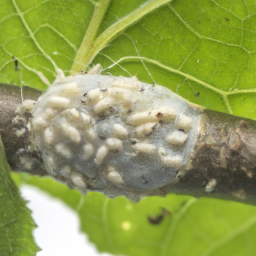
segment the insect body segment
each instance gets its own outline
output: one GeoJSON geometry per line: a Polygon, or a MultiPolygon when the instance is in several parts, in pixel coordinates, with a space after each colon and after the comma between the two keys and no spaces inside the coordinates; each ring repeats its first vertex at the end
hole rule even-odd
{"type": "Polygon", "coordinates": [[[34,118],[32,124],[34,131],[34,141],[41,153],[48,171],[51,175],[66,183],[71,187],[75,187],[85,193],[87,189],[102,191],[108,196],[113,197],[123,194],[135,200],[145,194],[149,194],[172,182],[175,178],[177,172],[186,166],[192,152],[197,139],[201,114],[200,108],[196,108],[163,86],[154,86],[140,82],[134,77],[129,78],[121,77],[104,76],[97,74],[84,74],[65,78],[61,72],[60,75],[46,93],[40,97],[33,111],[34,118]]]}

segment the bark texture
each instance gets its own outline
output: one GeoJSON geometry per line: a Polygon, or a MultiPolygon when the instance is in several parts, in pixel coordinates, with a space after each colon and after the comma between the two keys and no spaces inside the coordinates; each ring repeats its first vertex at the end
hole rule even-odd
{"type": "Polygon", "coordinates": [[[169,187],[169,191],[188,194],[198,196],[207,196],[246,202],[252,204],[256,204],[256,121],[208,110],[204,110],[202,129],[190,160],[185,169],[181,170],[177,175],[175,184],[169,187]]]}
{"type": "Polygon", "coordinates": [[[31,117],[29,113],[27,115],[20,117],[16,112],[18,108],[22,102],[22,96],[24,101],[25,100],[29,99],[33,100],[37,100],[42,93],[41,91],[27,87],[22,87],[22,95],[21,92],[21,88],[17,86],[12,85],[0,84],[0,131],[2,140],[4,144],[7,158],[9,164],[12,170],[21,172],[26,170],[26,160],[33,159],[33,163],[32,174],[44,175],[47,174],[44,168],[44,165],[41,159],[39,152],[31,147],[30,133],[28,127],[27,128],[28,121],[31,117]],[[18,132],[23,132],[22,137],[18,132]],[[23,162],[20,160],[22,155],[23,162]]]}

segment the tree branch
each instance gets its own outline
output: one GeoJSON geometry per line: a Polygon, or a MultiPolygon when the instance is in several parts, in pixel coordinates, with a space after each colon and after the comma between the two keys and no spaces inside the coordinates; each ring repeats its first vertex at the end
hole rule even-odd
{"type": "MultiPolygon", "coordinates": [[[[55,82],[36,104],[35,110],[31,111],[34,101],[27,101],[21,102],[20,87],[0,84],[0,128],[9,164],[14,171],[20,171],[40,175],[50,175],[66,184],[72,188],[77,188],[84,193],[88,190],[99,191],[110,197],[124,195],[137,202],[142,196],[155,195],[165,195],[169,193],[174,193],[192,195],[198,197],[204,196],[232,200],[256,205],[256,121],[251,120],[203,109],[185,101],[165,88],[139,83],[138,91],[136,86],[137,82],[131,78],[125,78],[107,77],[99,75],[87,75],[81,76],[57,79],[55,82]],[[129,107],[126,119],[123,112],[127,105],[121,98],[105,110],[105,104],[101,106],[101,111],[97,112],[98,105],[91,102],[102,99],[109,100],[108,92],[116,83],[119,92],[118,97],[123,97],[122,90],[129,88],[131,95],[127,100],[135,100],[144,106],[152,95],[156,101],[163,95],[172,99],[170,104],[177,104],[190,109],[189,115],[194,118],[190,128],[190,117],[182,120],[176,136],[168,139],[177,154],[183,145],[188,158],[184,164],[180,164],[176,158],[169,158],[160,147],[158,152],[154,151],[156,146],[163,142],[165,131],[169,132],[177,126],[178,119],[185,115],[177,115],[174,127],[171,121],[170,110],[157,111],[155,116],[154,107],[145,118],[157,123],[144,133],[145,123],[143,112],[138,112],[141,116],[136,120],[135,108],[129,107]],[[107,120],[114,121],[113,117],[120,122],[113,141],[113,127],[103,128],[107,120]],[[47,122],[41,118],[43,111],[48,111],[51,106],[54,114],[47,122]],[[89,131],[95,134],[90,148],[88,147],[89,131]],[[146,140],[156,144],[140,143],[141,136],[146,140]],[[103,133],[110,134],[111,130],[112,134],[108,140],[103,133]],[[118,106],[122,106],[121,110],[115,111],[118,106]],[[129,160],[126,152],[131,152],[129,160]],[[98,89],[91,94],[90,90],[98,89]],[[143,93],[149,93],[144,98],[143,93]],[[52,162],[47,161],[51,156],[52,162]],[[87,84],[92,88],[88,90],[87,84]],[[94,95],[96,91],[100,96],[94,95]],[[125,130],[130,131],[126,135],[125,130]],[[195,140],[192,134],[196,134],[195,140]],[[67,155],[73,151],[73,155],[67,155]]],[[[23,89],[24,99],[36,100],[43,93],[27,87],[23,89]]],[[[176,115],[173,111],[171,115],[176,115]]]]}
{"type": "Polygon", "coordinates": [[[0,130],[2,138],[3,143],[5,147],[6,154],[8,162],[10,166],[13,171],[26,172],[26,165],[33,160],[34,164],[30,173],[33,174],[43,175],[47,174],[44,165],[40,156],[37,150],[33,149],[31,142],[31,135],[29,129],[27,126],[28,122],[31,117],[30,113],[26,113],[21,117],[17,111],[22,103],[22,99],[21,95],[23,96],[23,100],[31,99],[36,101],[43,92],[27,87],[22,88],[22,95],[21,93],[21,88],[17,86],[12,85],[0,84],[0,92],[1,90],[0,99],[0,130]],[[33,159],[30,162],[29,159],[33,159]],[[26,163],[27,159],[29,161],[26,163]]]}
{"type": "Polygon", "coordinates": [[[164,191],[194,195],[199,197],[206,196],[245,202],[256,205],[256,121],[208,110],[204,110],[203,119],[203,127],[198,137],[197,142],[192,155],[190,161],[184,169],[178,172],[175,185],[167,187],[164,191]]]}

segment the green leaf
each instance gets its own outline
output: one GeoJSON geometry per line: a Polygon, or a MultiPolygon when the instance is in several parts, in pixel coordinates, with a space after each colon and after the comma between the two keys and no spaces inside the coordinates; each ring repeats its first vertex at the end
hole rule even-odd
{"type": "Polygon", "coordinates": [[[169,195],[165,198],[153,197],[149,197],[136,204],[123,197],[119,197],[116,199],[108,199],[104,195],[94,192],[89,192],[85,197],[75,190],[70,191],[65,185],[58,183],[50,178],[46,178],[30,177],[26,174],[21,176],[22,182],[36,186],[47,191],[53,196],[62,200],[78,213],[81,221],[81,229],[88,234],[91,241],[95,243],[100,251],[105,251],[114,254],[136,256],[146,255],[151,256],[187,255],[194,256],[224,256],[228,255],[237,256],[250,256],[256,254],[256,246],[254,237],[256,233],[256,207],[234,202],[203,198],[198,199],[188,196],[169,195]],[[163,220],[157,224],[152,224],[147,217],[155,217],[161,214],[163,208],[171,214],[163,217],[163,220]]]}
{"type": "MultiPolygon", "coordinates": [[[[114,0],[87,1],[73,0],[50,1],[36,0],[30,1],[13,0],[2,2],[0,10],[0,81],[21,85],[25,84],[37,88],[44,88],[55,79],[55,67],[63,69],[66,73],[74,73],[100,62],[103,67],[103,74],[122,75],[128,76],[135,75],[144,82],[162,84],[191,101],[210,109],[256,119],[255,97],[256,65],[255,42],[256,6],[254,1],[248,0],[166,0],[129,0],[124,1],[114,0]],[[20,69],[16,72],[12,56],[17,58],[20,69]]],[[[171,195],[165,198],[146,198],[136,205],[121,197],[111,201],[98,193],[90,193],[85,197],[50,179],[26,178],[24,182],[36,185],[55,196],[60,198],[78,212],[80,216],[82,228],[97,245],[100,250],[129,255],[180,255],[213,256],[217,255],[250,256],[256,254],[254,239],[255,235],[255,207],[236,203],[210,199],[196,200],[190,197],[171,195]],[[160,225],[153,225],[148,222],[148,216],[155,216],[161,213],[161,206],[171,212],[171,216],[165,216],[160,225]]]]}
{"type": "Polygon", "coordinates": [[[154,82],[166,86],[191,101],[211,109],[256,119],[256,109],[251,107],[254,103],[256,78],[255,74],[256,64],[255,43],[256,39],[255,28],[255,17],[256,7],[251,0],[239,0],[233,5],[233,1],[221,0],[216,1],[206,0],[138,0],[120,1],[116,0],[84,1],[75,0],[49,1],[37,0],[31,1],[14,0],[3,1],[0,13],[0,68],[0,81],[7,83],[24,84],[39,88],[46,88],[45,84],[53,82],[55,75],[55,68],[59,67],[74,74],[92,64],[101,63],[105,74],[109,72],[114,75],[136,75],[142,80],[150,83],[154,82]],[[20,70],[15,72],[13,56],[18,59],[20,70]]]}
{"type": "Polygon", "coordinates": [[[3,256],[11,255],[24,256],[36,255],[39,250],[33,239],[32,232],[35,227],[35,223],[33,221],[31,217],[31,211],[27,208],[24,200],[22,199],[18,190],[10,176],[10,172],[9,167],[5,159],[6,158],[4,150],[4,147],[0,138],[0,205],[0,255],[3,256]]]}

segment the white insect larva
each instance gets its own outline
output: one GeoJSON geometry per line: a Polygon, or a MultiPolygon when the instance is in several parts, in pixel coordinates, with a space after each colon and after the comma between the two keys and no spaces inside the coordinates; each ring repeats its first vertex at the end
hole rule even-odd
{"type": "Polygon", "coordinates": [[[87,102],[89,105],[93,105],[97,103],[103,96],[103,95],[102,91],[98,88],[96,89],[95,89],[88,91],[86,96],[87,100],[87,102]]]}
{"type": "Polygon", "coordinates": [[[107,173],[107,179],[112,182],[115,183],[119,184],[123,184],[124,182],[121,176],[118,172],[114,171],[111,171],[107,173]]]}
{"type": "Polygon", "coordinates": [[[177,129],[181,129],[185,131],[186,132],[187,132],[191,129],[192,125],[192,119],[190,117],[182,115],[179,115],[177,118],[176,122],[175,120],[175,126],[177,129]]]}
{"type": "Polygon", "coordinates": [[[27,157],[21,156],[20,159],[21,164],[23,165],[25,169],[30,170],[31,170],[31,169],[33,165],[33,161],[27,157]]]}
{"type": "Polygon", "coordinates": [[[173,120],[174,120],[177,115],[175,110],[171,108],[164,108],[162,109],[156,109],[145,112],[141,112],[130,115],[127,119],[127,122],[132,125],[139,125],[143,124],[147,122],[158,122],[160,121],[169,122],[173,120]]]}
{"type": "Polygon", "coordinates": [[[141,153],[147,154],[150,155],[154,154],[156,151],[156,146],[152,144],[146,143],[135,143],[137,144],[133,145],[133,149],[138,152],[141,153]]]}
{"type": "Polygon", "coordinates": [[[108,95],[113,98],[117,101],[121,101],[123,103],[121,104],[126,103],[130,103],[132,99],[131,96],[130,90],[121,88],[111,88],[111,86],[108,90],[108,95]]]}
{"type": "Polygon", "coordinates": [[[181,167],[183,163],[183,158],[180,156],[164,156],[160,158],[162,159],[161,160],[164,165],[169,167],[174,168],[176,169],[181,167]]]}
{"type": "Polygon", "coordinates": [[[94,142],[94,141],[96,137],[96,135],[93,129],[94,128],[90,128],[86,133],[86,135],[90,142],[94,142]]]}
{"type": "Polygon", "coordinates": [[[14,112],[17,114],[28,113],[32,111],[34,109],[36,102],[37,101],[31,100],[26,100],[24,101],[23,101],[19,108],[14,112]]]}
{"type": "Polygon", "coordinates": [[[49,145],[53,143],[54,138],[54,134],[52,130],[52,128],[47,128],[44,133],[44,136],[45,140],[49,145]]]}
{"type": "Polygon", "coordinates": [[[17,129],[15,133],[17,137],[21,137],[26,131],[26,129],[24,128],[22,128],[18,130],[17,129]]]}
{"type": "Polygon", "coordinates": [[[124,140],[128,138],[128,133],[127,131],[122,125],[118,124],[114,124],[113,127],[112,133],[113,137],[115,137],[121,140],[124,140]]]}
{"type": "Polygon", "coordinates": [[[70,125],[74,125],[75,127],[78,126],[83,126],[83,128],[85,123],[81,124],[81,119],[83,119],[83,118],[80,114],[78,110],[76,108],[72,108],[67,110],[66,110],[61,113],[61,115],[64,119],[65,117],[66,122],[70,124],[70,125]]]}
{"type": "Polygon", "coordinates": [[[90,126],[91,120],[90,116],[87,115],[83,113],[80,113],[81,117],[84,127],[84,128],[88,128],[90,126]]]}
{"type": "Polygon", "coordinates": [[[46,160],[47,171],[52,175],[53,175],[57,174],[55,173],[56,167],[56,162],[54,158],[50,156],[46,156],[45,160],[46,160]]]}
{"type": "Polygon", "coordinates": [[[65,136],[69,138],[72,141],[76,143],[79,143],[81,141],[81,137],[79,131],[73,127],[68,125],[64,127],[63,131],[65,136]]]}
{"type": "Polygon", "coordinates": [[[166,155],[166,152],[165,148],[161,147],[160,147],[158,151],[159,158],[160,157],[162,157],[166,155]]]}
{"type": "Polygon", "coordinates": [[[215,179],[211,179],[207,184],[205,188],[205,191],[208,193],[210,193],[214,191],[217,184],[217,180],[215,179]]]}
{"type": "Polygon", "coordinates": [[[56,109],[59,110],[67,109],[70,105],[70,99],[62,97],[56,96],[52,96],[54,97],[50,97],[46,103],[47,105],[48,106],[56,109]]]}
{"type": "Polygon", "coordinates": [[[54,110],[50,108],[47,108],[43,111],[42,116],[47,122],[53,119],[55,115],[55,111],[54,110]]]}
{"type": "Polygon", "coordinates": [[[15,116],[12,120],[12,124],[15,126],[20,124],[21,121],[24,125],[26,123],[26,119],[18,115],[19,116],[15,116]]]}
{"type": "Polygon", "coordinates": [[[134,78],[82,74],[77,76],[57,79],[36,104],[32,114],[32,128],[33,140],[38,148],[49,173],[60,180],[85,192],[86,187],[103,192],[110,196],[114,196],[124,194],[132,198],[136,195],[152,193],[161,189],[175,179],[177,172],[186,167],[190,158],[198,136],[201,112],[200,108],[191,107],[189,103],[162,86],[154,86],[140,82],[134,78]]]}
{"type": "Polygon", "coordinates": [[[141,88],[136,77],[127,78],[125,77],[120,77],[113,82],[111,87],[115,87],[126,88],[130,90],[134,90],[139,89],[141,88]]]}
{"type": "Polygon", "coordinates": [[[33,126],[35,130],[40,131],[38,130],[43,130],[48,127],[49,124],[47,123],[45,119],[41,116],[37,117],[35,120],[34,118],[33,126]]]}
{"type": "Polygon", "coordinates": [[[166,137],[166,141],[172,145],[176,146],[180,146],[184,144],[187,138],[187,134],[183,133],[185,132],[179,131],[175,131],[166,137]]]}
{"type": "Polygon", "coordinates": [[[176,109],[170,108],[162,108],[158,109],[155,109],[151,111],[150,115],[152,118],[156,118],[156,120],[160,120],[164,122],[169,122],[175,119],[177,115],[176,111],[174,110],[176,109]]]}
{"type": "Polygon", "coordinates": [[[26,124],[26,128],[30,133],[31,129],[31,122],[28,122],[27,126],[26,124]]]}
{"type": "Polygon", "coordinates": [[[94,153],[94,149],[92,144],[88,143],[83,146],[84,154],[82,155],[82,159],[85,160],[89,159],[93,154],[94,153]]]}
{"type": "MultiPolygon", "coordinates": [[[[64,70],[62,70],[58,68],[57,67],[56,73],[57,71],[57,76],[54,82],[56,84],[60,83],[64,83],[67,82],[65,75],[63,71],[64,70]]],[[[39,100],[41,98],[40,96],[39,100]]],[[[73,82],[73,79],[72,80],[73,82]]]]}
{"type": "Polygon", "coordinates": [[[73,156],[71,151],[65,144],[61,143],[60,143],[56,145],[55,148],[57,153],[68,159],[72,158],[72,156],[73,156]]]}
{"type": "MultiPolygon", "coordinates": [[[[107,111],[112,107],[113,107],[115,103],[113,99],[109,98],[106,98],[102,100],[97,103],[94,108],[94,112],[97,114],[101,113],[105,111],[107,111]]],[[[111,111],[110,112],[111,114],[111,111]]]]}
{"type": "Polygon", "coordinates": [[[104,145],[100,147],[97,152],[95,160],[96,164],[99,165],[103,162],[107,155],[109,151],[109,149],[104,145]]]}
{"type": "Polygon", "coordinates": [[[152,117],[150,115],[150,111],[146,111],[148,112],[141,112],[130,115],[127,119],[127,123],[133,125],[138,126],[148,122],[157,121],[156,117],[155,119],[154,117],[152,121],[152,117]]]}
{"type": "Polygon", "coordinates": [[[135,136],[141,138],[151,135],[155,129],[156,129],[157,123],[148,123],[141,125],[135,128],[134,131],[135,136]]]}
{"type": "Polygon", "coordinates": [[[110,138],[105,141],[105,145],[107,146],[109,150],[116,150],[121,148],[122,146],[122,141],[118,139],[114,138],[110,138]]]}
{"type": "Polygon", "coordinates": [[[69,110],[70,116],[74,121],[77,121],[80,117],[80,115],[78,111],[74,108],[73,108],[69,110]]]}
{"type": "Polygon", "coordinates": [[[102,68],[100,64],[96,64],[95,66],[91,68],[88,72],[88,74],[93,75],[100,74],[102,68]]]}
{"type": "Polygon", "coordinates": [[[83,176],[81,174],[77,173],[72,173],[71,176],[71,180],[74,185],[80,190],[83,192],[86,192],[86,186],[87,188],[85,181],[84,183],[83,176]]]}
{"type": "Polygon", "coordinates": [[[62,97],[66,97],[71,98],[79,96],[81,93],[82,92],[80,87],[78,86],[77,82],[70,82],[66,84],[65,88],[60,94],[62,97]]]}
{"type": "Polygon", "coordinates": [[[60,173],[65,177],[70,177],[71,171],[71,167],[66,165],[64,167],[60,168],[60,173]]]}

